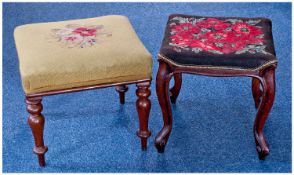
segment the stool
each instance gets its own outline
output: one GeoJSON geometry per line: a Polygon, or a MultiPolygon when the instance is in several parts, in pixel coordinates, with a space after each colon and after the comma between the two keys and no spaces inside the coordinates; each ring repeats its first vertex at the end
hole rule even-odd
{"type": "Polygon", "coordinates": [[[136,84],[137,88],[136,93],[138,97],[136,104],[137,110],[139,117],[140,128],[136,133],[141,139],[141,146],[143,150],[147,148],[147,138],[152,134],[148,129],[148,119],[151,106],[151,102],[148,98],[151,94],[150,89],[152,65],[152,57],[141,42],[132,27],[128,19],[124,16],[112,15],[107,16],[85,19],[23,25],[16,28],[14,34],[19,60],[19,65],[22,83],[26,98],[27,110],[30,114],[28,120],[30,126],[34,137],[35,144],[33,151],[38,157],[40,166],[45,166],[45,160],[44,156],[48,149],[44,144],[43,137],[44,124],[45,120],[42,114],[42,97],[52,95],[114,86],[119,93],[121,105],[125,102],[125,93],[128,89],[127,84],[136,84]]]}
{"type": "Polygon", "coordinates": [[[275,54],[271,29],[272,25],[270,19],[260,18],[239,18],[233,17],[229,18],[219,17],[205,17],[173,14],[169,16],[162,45],[158,55],[159,67],[156,80],[156,90],[158,98],[162,111],[164,123],[163,127],[156,137],[155,144],[158,151],[163,153],[172,129],[172,116],[171,103],[175,103],[180,92],[182,81],[182,73],[194,74],[219,77],[240,76],[252,77],[252,92],[257,112],[253,128],[257,151],[260,159],[264,159],[270,152],[263,133],[263,128],[273,104],[275,93],[275,69],[277,65],[277,60],[275,54]],[[173,76],[175,83],[173,87],[169,90],[169,82],[173,76]]]}

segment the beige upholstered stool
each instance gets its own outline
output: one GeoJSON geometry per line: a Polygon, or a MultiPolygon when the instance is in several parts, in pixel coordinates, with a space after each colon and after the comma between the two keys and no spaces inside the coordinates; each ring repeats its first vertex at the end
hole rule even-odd
{"type": "Polygon", "coordinates": [[[35,142],[35,146],[33,152],[38,155],[40,166],[44,166],[45,162],[44,155],[48,149],[44,144],[43,139],[44,118],[41,113],[42,109],[41,100],[43,96],[53,95],[63,93],[115,86],[120,96],[120,102],[124,104],[124,94],[127,90],[127,84],[131,84],[135,83],[137,87],[136,93],[138,97],[137,104],[137,109],[139,116],[140,124],[140,128],[137,134],[141,139],[142,149],[146,149],[147,145],[147,139],[151,134],[148,129],[148,120],[151,103],[149,99],[150,93],[149,89],[151,80],[152,57],[138,38],[129,21],[126,17],[113,15],[86,19],[24,25],[16,28],[14,34],[19,60],[20,71],[23,87],[26,97],[27,109],[30,114],[28,122],[32,130],[35,142]]]}

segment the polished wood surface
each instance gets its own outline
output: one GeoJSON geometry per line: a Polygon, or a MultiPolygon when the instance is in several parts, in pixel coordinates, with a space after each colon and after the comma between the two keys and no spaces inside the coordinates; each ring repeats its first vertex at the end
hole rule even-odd
{"type": "Polygon", "coordinates": [[[169,97],[169,83],[172,76],[170,71],[170,67],[168,65],[161,61],[159,61],[159,68],[157,73],[156,82],[156,91],[158,99],[162,112],[163,119],[164,123],[164,125],[160,132],[157,135],[155,139],[155,145],[158,151],[158,152],[163,153],[172,129],[172,114],[170,102],[169,97]]]}
{"type": "Polygon", "coordinates": [[[147,98],[151,95],[150,86],[150,82],[146,82],[142,83],[137,83],[136,85],[137,87],[136,94],[138,98],[136,104],[136,106],[139,118],[139,129],[137,132],[137,136],[141,138],[141,146],[142,150],[146,150],[147,148],[147,140],[149,136],[150,138],[151,133],[148,128],[149,112],[150,114],[151,105],[151,101],[147,98]]]}
{"type": "Polygon", "coordinates": [[[182,82],[182,74],[185,73],[199,75],[211,76],[218,77],[230,77],[243,76],[252,77],[252,91],[255,104],[257,111],[253,129],[254,129],[254,135],[256,144],[256,148],[260,159],[264,159],[269,153],[269,149],[266,143],[265,138],[263,132],[263,128],[270,111],[273,104],[275,92],[275,72],[276,64],[271,65],[259,70],[249,69],[243,70],[239,69],[218,69],[217,67],[213,68],[214,67],[209,68],[186,66],[181,66],[175,65],[163,59],[159,55],[159,66],[156,79],[156,90],[158,98],[159,103],[162,111],[163,121],[163,128],[160,130],[155,139],[155,145],[157,149],[160,153],[164,152],[167,142],[171,133],[172,127],[172,117],[171,102],[175,103],[180,91],[182,82]],[[175,81],[174,87],[169,90],[169,84],[172,77],[174,77],[175,81]],[[262,90],[259,88],[262,87],[262,90]]]}
{"type": "Polygon", "coordinates": [[[265,158],[269,153],[269,149],[264,136],[263,129],[266,121],[268,117],[274,101],[275,93],[275,67],[271,67],[261,72],[261,80],[260,82],[263,88],[262,95],[262,99],[258,107],[256,117],[254,123],[254,130],[253,128],[255,139],[256,145],[256,149],[259,155],[260,159],[264,160],[265,158]]]}
{"type": "Polygon", "coordinates": [[[175,104],[176,102],[176,100],[180,92],[182,84],[182,74],[180,73],[176,74],[174,74],[174,85],[170,90],[170,98],[172,103],[175,104]]]}
{"type": "Polygon", "coordinates": [[[45,120],[41,112],[43,108],[41,102],[42,99],[39,97],[37,98],[26,98],[27,110],[29,113],[28,123],[31,128],[33,135],[35,143],[33,150],[34,153],[37,154],[40,166],[45,166],[45,154],[48,150],[47,146],[44,145],[43,135],[44,127],[45,120]]]}
{"type": "Polygon", "coordinates": [[[257,109],[260,103],[261,99],[263,93],[260,87],[261,86],[260,82],[258,78],[252,78],[252,93],[255,105],[256,110],[257,109]]]}

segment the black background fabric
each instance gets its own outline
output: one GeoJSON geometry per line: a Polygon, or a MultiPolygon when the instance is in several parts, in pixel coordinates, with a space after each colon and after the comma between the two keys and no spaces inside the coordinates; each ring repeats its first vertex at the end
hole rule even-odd
{"type": "Polygon", "coordinates": [[[250,20],[260,20],[262,21],[256,25],[261,26],[264,33],[264,45],[266,45],[265,51],[271,54],[258,53],[252,54],[247,52],[242,54],[236,54],[232,53],[228,54],[216,54],[208,52],[202,52],[196,53],[190,50],[181,49],[181,52],[177,52],[173,49],[174,47],[169,45],[170,41],[169,37],[171,36],[170,34],[171,30],[170,27],[170,23],[174,23],[176,21],[171,21],[171,19],[177,16],[179,17],[206,18],[210,18],[205,16],[194,16],[178,14],[173,14],[169,16],[169,17],[165,31],[164,37],[160,51],[160,54],[166,57],[176,63],[181,65],[190,65],[213,66],[229,67],[234,68],[253,69],[258,67],[264,64],[269,61],[276,60],[275,52],[274,48],[272,32],[272,23],[270,19],[264,18],[250,18],[228,17],[209,17],[214,18],[222,20],[227,19],[240,19],[244,21],[250,20]]]}

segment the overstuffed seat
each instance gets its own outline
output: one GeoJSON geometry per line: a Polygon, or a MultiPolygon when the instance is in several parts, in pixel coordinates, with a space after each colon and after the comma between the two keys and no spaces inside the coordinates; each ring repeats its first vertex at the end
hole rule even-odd
{"type": "Polygon", "coordinates": [[[274,64],[277,62],[274,49],[272,33],[271,31],[272,25],[270,20],[265,18],[240,18],[210,17],[192,16],[186,15],[174,14],[169,17],[165,32],[165,34],[160,51],[161,58],[179,66],[195,66],[229,69],[257,69],[274,64]]]}
{"type": "Polygon", "coordinates": [[[152,59],[150,54],[143,45],[137,36],[128,19],[123,16],[113,15],[109,16],[77,20],[45,23],[30,24],[17,27],[14,33],[16,46],[18,51],[20,71],[24,90],[28,94],[76,87],[123,82],[133,81],[151,78],[152,59]]]}

